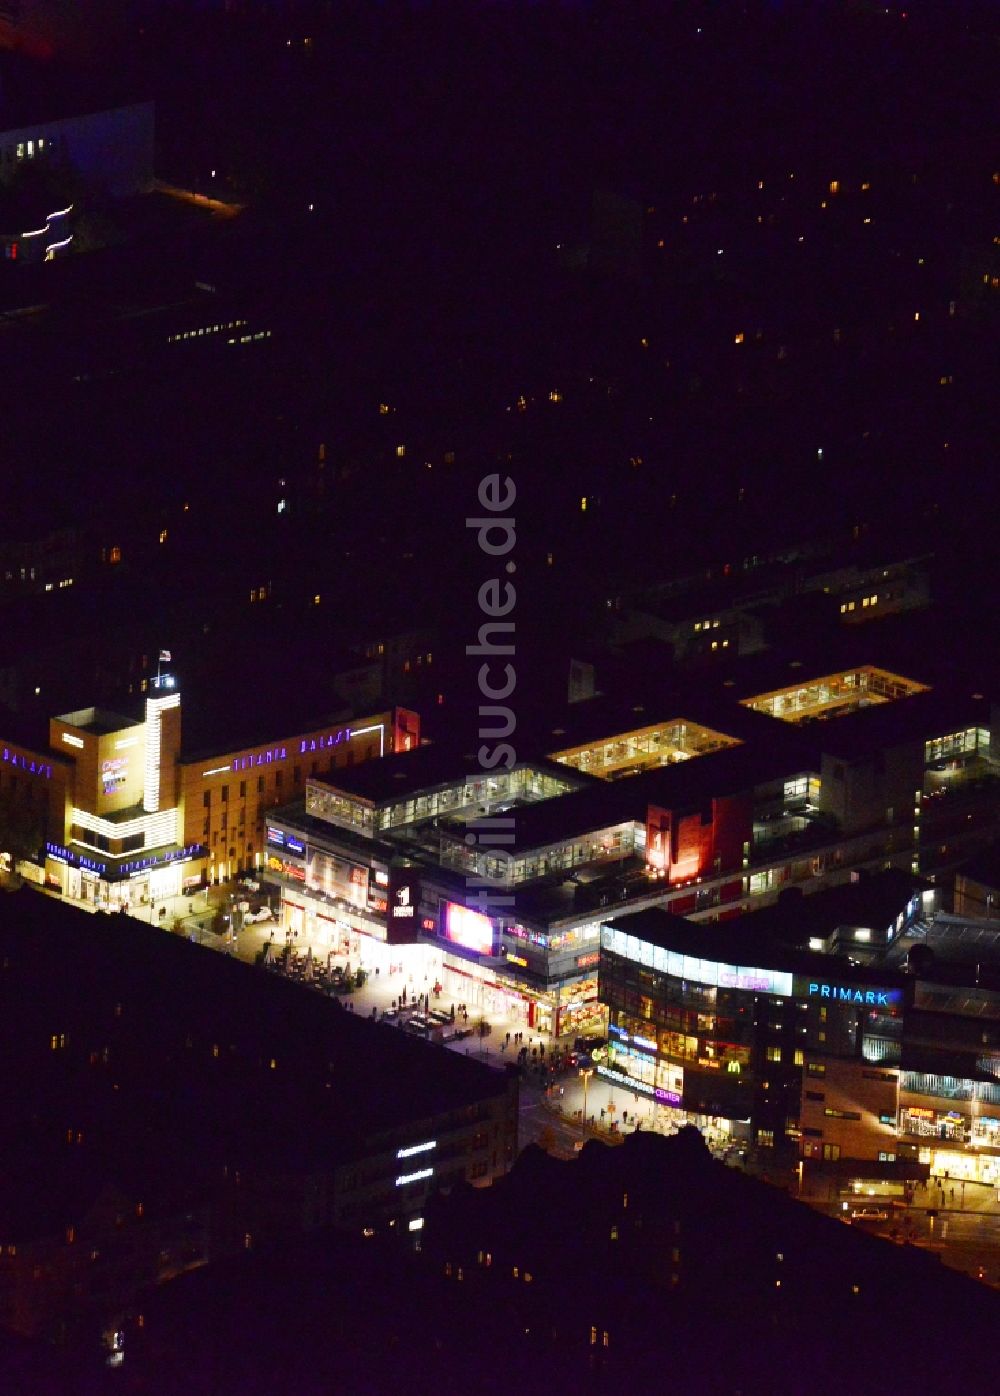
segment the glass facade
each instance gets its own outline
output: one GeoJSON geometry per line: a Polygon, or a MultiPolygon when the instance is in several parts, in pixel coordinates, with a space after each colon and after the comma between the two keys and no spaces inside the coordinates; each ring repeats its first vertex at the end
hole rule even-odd
{"type": "Polygon", "coordinates": [[[586,773],[608,779],[624,776],[643,770],[691,758],[737,744],[737,740],[719,732],[685,720],[676,720],[667,723],[652,725],[553,753],[552,759],[586,773]]]}
{"type": "Polygon", "coordinates": [[[972,727],[927,741],[924,745],[925,764],[930,764],[937,761],[968,755],[975,755],[978,751],[988,755],[990,742],[990,729],[972,727]]]}
{"type": "Polygon", "coordinates": [[[438,788],[409,793],[403,798],[376,804],[338,790],[327,782],[307,782],[306,813],[368,834],[406,826],[443,816],[455,816],[500,804],[548,799],[578,787],[570,777],[563,779],[554,773],[526,765],[506,771],[461,780],[438,788]]]}
{"type": "Polygon", "coordinates": [[[742,700],[745,706],[784,721],[798,722],[808,717],[835,717],[875,703],[891,702],[925,690],[927,686],[869,665],[854,670],[826,676],[803,683],[742,700]]]}
{"type": "Polygon", "coordinates": [[[633,820],[567,839],[553,845],[514,856],[465,844],[465,834],[441,837],[441,860],[443,865],[509,885],[523,883],[556,872],[565,872],[584,865],[620,860],[632,856],[637,850],[639,827],[633,820]]]}

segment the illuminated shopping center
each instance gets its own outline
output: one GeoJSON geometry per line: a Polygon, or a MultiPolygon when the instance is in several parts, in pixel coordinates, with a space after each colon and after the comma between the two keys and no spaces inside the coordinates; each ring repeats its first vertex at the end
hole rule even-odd
{"type": "MultiPolygon", "coordinates": [[[[965,822],[941,844],[935,820],[949,813],[947,801],[928,801],[936,779],[934,757],[958,731],[977,735],[973,759],[984,772],[993,769],[989,704],[978,696],[937,694],[915,681],[897,680],[897,701],[882,697],[832,721],[803,727],[748,709],[737,693],[686,721],[659,720],[640,703],[609,715],[608,705],[580,703],[506,768],[482,770],[473,752],[441,743],[307,780],[303,793],[267,817],[267,877],[281,890],[283,926],[305,944],[355,955],[370,968],[413,962],[452,999],[553,1034],[603,1024],[606,1007],[598,1001],[596,973],[601,921],[652,906],[701,921],[724,920],[771,901],[788,887],[819,888],[867,872],[924,870],[923,849],[955,855],[985,827],[965,822]]],[[[872,693],[892,675],[886,669],[848,670],[872,693]]],[[[737,1096],[739,1073],[719,1056],[737,1096]]],[[[727,964],[762,963],[739,954],[727,964]]],[[[719,1065],[703,1068],[715,1081],[719,1065]]]]}
{"type": "Polygon", "coordinates": [[[603,786],[545,759],[515,764],[510,771],[483,772],[441,748],[425,747],[402,758],[308,782],[303,801],[276,812],[267,822],[267,878],[281,888],[284,927],[312,946],[345,952],[370,970],[406,965],[417,983],[440,982],[446,998],[546,1033],[562,1034],[601,1024],[597,992],[599,898],[608,878],[634,877],[636,896],[653,900],[660,894],[648,884],[641,855],[642,824],[622,818],[612,831],[594,830],[595,815],[589,808],[575,820],[564,808],[603,786]],[[524,847],[539,838],[544,846],[524,847]]]}
{"type": "Polygon", "coordinates": [[[608,920],[601,929],[600,996],[609,1013],[609,1045],[596,1070],[603,1079],[654,1100],[674,1122],[686,1119],[744,1146],[823,1168],[849,1164],[862,1176],[895,1167],[897,1177],[937,1176],[1000,1184],[1000,930],[989,931],[994,964],[922,961],[908,952],[912,945],[941,945],[964,921],[935,911],[940,895],[894,871],[745,916],[725,925],[706,927],[655,909],[608,920]]]}

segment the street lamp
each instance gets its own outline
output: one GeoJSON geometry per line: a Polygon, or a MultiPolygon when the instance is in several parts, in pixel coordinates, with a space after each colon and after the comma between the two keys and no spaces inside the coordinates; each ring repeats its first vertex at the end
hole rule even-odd
{"type": "Polygon", "coordinates": [[[593,1074],[594,1068],[580,1068],[579,1075],[583,1078],[584,1098],[582,1124],[582,1131],[585,1135],[586,1130],[588,1103],[588,1089],[589,1079],[593,1074]]]}

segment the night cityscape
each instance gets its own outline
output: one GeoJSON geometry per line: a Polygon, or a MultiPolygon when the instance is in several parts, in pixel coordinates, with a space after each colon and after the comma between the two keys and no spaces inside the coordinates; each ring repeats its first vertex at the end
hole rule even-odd
{"type": "Polygon", "coordinates": [[[994,589],[1000,342],[1000,6],[973,0],[0,0],[0,1393],[16,1396],[376,1396],[438,1386],[483,1395],[684,1391],[694,1396],[964,1393],[1000,1322],[1000,597],[994,589]]]}

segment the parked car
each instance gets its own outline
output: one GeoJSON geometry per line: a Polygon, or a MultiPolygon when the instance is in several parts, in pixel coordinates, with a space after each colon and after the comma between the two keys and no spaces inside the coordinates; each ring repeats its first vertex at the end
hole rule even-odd
{"type": "Polygon", "coordinates": [[[855,1224],[878,1224],[888,1222],[890,1213],[884,1208],[875,1206],[866,1206],[851,1212],[851,1221],[855,1224]]]}

